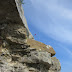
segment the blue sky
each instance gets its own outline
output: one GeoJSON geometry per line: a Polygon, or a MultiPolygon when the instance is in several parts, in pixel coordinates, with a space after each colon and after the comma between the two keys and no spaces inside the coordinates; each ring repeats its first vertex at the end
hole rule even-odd
{"type": "Polygon", "coordinates": [[[60,60],[61,64],[61,72],[72,72],[72,1],[70,0],[24,0],[25,4],[23,6],[24,10],[24,14],[26,18],[29,28],[35,39],[36,40],[44,43],[48,45],[51,45],[54,49],[56,51],[56,55],[55,56],[60,60]],[[36,36],[33,35],[36,34],[36,36]]]}

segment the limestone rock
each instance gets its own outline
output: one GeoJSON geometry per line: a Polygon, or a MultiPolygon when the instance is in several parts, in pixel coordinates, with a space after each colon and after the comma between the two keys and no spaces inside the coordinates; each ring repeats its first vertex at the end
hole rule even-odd
{"type": "Polygon", "coordinates": [[[30,45],[31,48],[35,48],[37,50],[42,51],[46,51],[52,54],[50,55],[53,56],[56,54],[56,53],[53,48],[49,45],[45,45],[45,44],[32,39],[27,39],[27,44],[30,45]]]}
{"type": "Polygon", "coordinates": [[[45,46],[48,48],[48,52],[51,53],[51,56],[54,56],[56,53],[53,48],[49,45],[45,46]]]}
{"type": "Polygon", "coordinates": [[[52,63],[51,57],[50,53],[46,52],[41,52],[43,51],[39,52],[41,51],[33,51],[30,53],[31,54],[27,56],[29,57],[25,57],[25,56],[18,60],[21,62],[34,63],[40,63],[41,62],[47,65],[51,65],[52,63]]]}
{"type": "Polygon", "coordinates": [[[20,2],[20,0],[15,0],[16,4],[20,17],[22,20],[22,21],[26,28],[28,38],[33,39],[34,39],[30,31],[29,31],[26,19],[24,15],[24,11],[20,2]]]}
{"type": "MultiPolygon", "coordinates": [[[[40,51],[42,52],[37,51],[31,52],[31,56],[29,57],[33,60],[31,61],[36,60],[38,60],[36,61],[40,63],[41,62],[47,65],[48,65],[52,64],[51,57],[51,56],[48,52],[44,52],[40,51]]],[[[35,62],[34,61],[34,63],[35,63],[35,62]]]]}
{"type": "Polygon", "coordinates": [[[6,39],[11,41],[11,42],[23,44],[26,43],[27,40],[25,39],[20,39],[12,37],[6,37],[6,39]]]}
{"type": "Polygon", "coordinates": [[[34,39],[31,33],[28,28],[27,23],[25,18],[24,13],[21,2],[21,0],[1,0],[0,3],[0,72],[60,72],[61,68],[61,66],[59,60],[54,57],[51,56],[54,56],[56,54],[54,50],[50,45],[46,45],[43,43],[39,42],[35,40],[34,39]]]}
{"type": "Polygon", "coordinates": [[[60,62],[59,61],[56,57],[52,57],[52,61],[53,63],[51,67],[48,69],[50,69],[49,72],[60,72],[61,68],[60,62]]]}

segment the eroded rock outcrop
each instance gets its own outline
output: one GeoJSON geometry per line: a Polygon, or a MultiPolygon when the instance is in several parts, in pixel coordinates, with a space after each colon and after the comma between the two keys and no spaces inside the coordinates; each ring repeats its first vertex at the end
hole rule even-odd
{"type": "Polygon", "coordinates": [[[21,5],[21,1],[19,0],[1,0],[0,3],[0,72],[60,72],[61,68],[59,60],[55,57],[51,57],[54,56],[56,53],[53,48],[50,45],[46,45],[40,42],[34,40],[34,39],[28,28],[26,20],[24,16],[24,14],[23,9],[21,5]]]}

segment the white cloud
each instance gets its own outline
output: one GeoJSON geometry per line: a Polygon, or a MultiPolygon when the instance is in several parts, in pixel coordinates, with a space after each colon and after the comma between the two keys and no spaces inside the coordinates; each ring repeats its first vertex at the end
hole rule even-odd
{"type": "Polygon", "coordinates": [[[57,12],[58,15],[63,17],[67,19],[71,19],[72,21],[72,10],[67,8],[65,8],[62,6],[55,3],[56,4],[52,4],[48,5],[48,9],[49,9],[55,13],[56,14],[57,12]],[[51,5],[52,5],[52,6],[51,7],[51,5]]]}
{"type": "MultiPolygon", "coordinates": [[[[32,24],[47,35],[54,39],[59,41],[62,42],[68,43],[72,43],[72,27],[71,29],[72,25],[71,23],[72,23],[71,19],[72,21],[72,10],[67,8],[63,5],[62,4],[58,4],[58,0],[31,0],[31,1],[33,5],[34,8],[35,6],[34,20],[35,21],[36,19],[36,23],[34,23],[32,24]]],[[[32,20],[33,22],[33,19],[32,20]]]]}
{"type": "MultiPolygon", "coordinates": [[[[30,0],[32,4],[34,11],[33,9],[33,14],[31,11],[31,14],[29,14],[28,20],[29,18],[32,25],[33,25],[48,36],[49,36],[54,39],[58,41],[66,43],[71,43],[72,45],[72,20],[71,22],[72,18],[72,10],[68,8],[65,7],[64,4],[66,2],[68,0],[34,0],[30,0]],[[59,5],[58,1],[60,1],[60,3],[59,5]],[[64,1],[64,3],[62,2],[63,1],[64,1]],[[62,5],[61,3],[63,3],[62,5]]],[[[53,45],[56,45],[56,48],[55,48],[57,52],[57,54],[59,58],[58,58],[61,62],[62,63],[61,67],[62,65],[62,72],[67,72],[65,71],[69,72],[68,71],[70,72],[71,71],[71,67],[68,66],[71,66],[70,61],[68,60],[72,59],[72,53],[71,49],[70,49],[66,47],[63,47],[65,46],[60,44],[60,43],[54,42],[57,43],[53,45]],[[59,59],[60,57],[62,59],[59,59]],[[66,61],[61,61],[63,60],[64,60],[66,61]],[[59,51],[59,55],[58,53],[59,51]]],[[[28,12],[30,13],[30,11],[28,12]]],[[[32,7],[31,8],[32,10],[32,7]]]]}
{"type": "Polygon", "coordinates": [[[68,56],[72,58],[72,51],[68,48],[63,45],[62,46],[59,42],[57,45],[61,48],[65,50],[65,51],[70,55],[68,56]]]}
{"type": "Polygon", "coordinates": [[[61,0],[31,0],[32,3],[34,7],[35,7],[38,11],[40,7],[41,9],[41,7],[46,9],[46,11],[48,11],[50,10],[54,12],[61,16],[64,16],[62,17],[69,19],[67,18],[72,19],[72,10],[64,7],[65,6],[61,4],[61,6],[58,2],[58,1],[63,2],[63,1],[66,2],[66,0],[61,1],[63,0],[59,1],[61,0]],[[48,9],[49,9],[49,10],[48,10],[48,9]]]}
{"type": "Polygon", "coordinates": [[[67,48],[63,48],[66,50],[70,57],[72,57],[72,51],[67,48]]]}

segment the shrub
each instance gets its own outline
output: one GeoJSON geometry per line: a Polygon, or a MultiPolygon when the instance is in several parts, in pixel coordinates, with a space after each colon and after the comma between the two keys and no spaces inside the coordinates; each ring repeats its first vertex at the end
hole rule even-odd
{"type": "Polygon", "coordinates": [[[21,4],[25,4],[24,3],[23,1],[25,0],[21,0],[21,4]]]}

